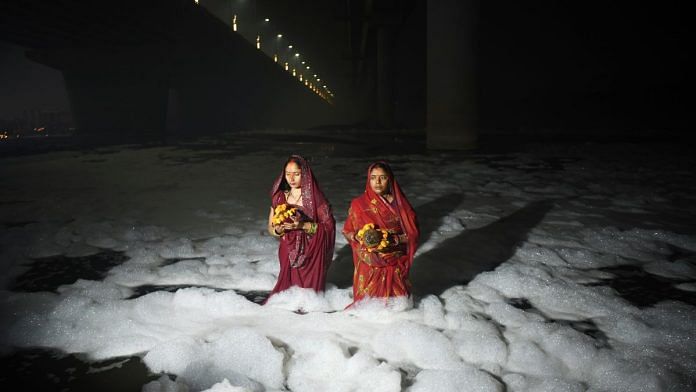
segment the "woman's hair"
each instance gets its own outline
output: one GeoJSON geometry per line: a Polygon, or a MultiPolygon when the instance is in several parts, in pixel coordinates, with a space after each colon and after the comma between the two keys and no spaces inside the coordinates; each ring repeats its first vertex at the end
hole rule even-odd
{"type": "Polygon", "coordinates": [[[281,191],[288,191],[290,190],[290,186],[287,181],[285,177],[285,169],[290,162],[294,162],[302,171],[302,163],[298,157],[293,155],[289,157],[286,161],[283,166],[283,173],[280,185],[279,187],[281,191]]]}
{"type": "MultiPolygon", "coordinates": [[[[383,162],[376,162],[372,166],[371,165],[370,172],[374,169],[376,168],[380,168],[386,172],[390,179],[391,181],[393,178],[393,173],[391,169],[387,163],[383,162]]],[[[370,173],[368,173],[368,177],[370,173]]]]}

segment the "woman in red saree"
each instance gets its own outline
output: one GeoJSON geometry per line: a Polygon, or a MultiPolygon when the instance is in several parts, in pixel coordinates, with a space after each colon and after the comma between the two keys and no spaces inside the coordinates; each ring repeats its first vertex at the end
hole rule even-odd
{"type": "Polygon", "coordinates": [[[353,284],[353,304],[367,297],[387,297],[410,296],[411,286],[408,276],[418,244],[419,230],[415,212],[397,182],[390,167],[386,162],[380,161],[369,166],[365,191],[362,195],[352,200],[343,232],[353,250],[354,271],[353,284]],[[365,225],[372,223],[375,228],[386,230],[389,244],[381,250],[370,249],[363,243],[360,234],[365,225]]]}
{"type": "Polygon", "coordinates": [[[280,241],[278,253],[280,264],[280,270],[277,282],[269,296],[294,286],[313,289],[321,293],[325,288],[326,272],[333,256],[335,239],[335,220],[332,214],[330,205],[321,190],[306,160],[299,155],[292,155],[286,162],[282,171],[274,183],[271,192],[271,207],[268,224],[268,230],[271,235],[278,237],[280,241]],[[276,210],[294,208],[296,212],[282,222],[274,221],[276,210]]]}

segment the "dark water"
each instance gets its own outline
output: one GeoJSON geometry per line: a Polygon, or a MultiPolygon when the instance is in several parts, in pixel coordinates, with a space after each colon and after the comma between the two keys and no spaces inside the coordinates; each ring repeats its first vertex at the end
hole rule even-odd
{"type": "Polygon", "coordinates": [[[603,271],[611,273],[614,277],[594,285],[605,285],[610,287],[616,291],[618,295],[627,300],[637,307],[650,307],[661,301],[668,300],[680,301],[686,303],[696,306],[696,292],[686,291],[676,288],[675,285],[681,283],[694,282],[687,279],[673,279],[651,274],[636,266],[628,265],[600,269],[603,271]]]}
{"type": "Polygon", "coordinates": [[[122,253],[110,250],[106,250],[89,256],[71,257],[61,255],[34,259],[28,271],[18,277],[11,288],[12,291],[23,292],[54,291],[61,285],[74,283],[77,279],[94,280],[102,280],[110,269],[125,262],[129,258],[122,253]]]}
{"type": "Polygon", "coordinates": [[[66,391],[93,392],[97,391],[130,392],[139,392],[146,383],[157,379],[162,375],[150,373],[139,357],[114,358],[106,361],[90,362],[85,360],[76,355],[63,353],[52,350],[35,348],[18,351],[0,358],[0,383],[5,391],[9,385],[14,385],[16,391],[66,391]]]}
{"type": "Polygon", "coordinates": [[[535,307],[525,298],[510,298],[507,302],[513,306],[524,311],[541,315],[549,323],[554,323],[567,326],[592,338],[596,347],[599,348],[611,348],[607,335],[597,326],[595,322],[589,319],[581,320],[573,320],[555,319],[548,316],[535,307]]]}

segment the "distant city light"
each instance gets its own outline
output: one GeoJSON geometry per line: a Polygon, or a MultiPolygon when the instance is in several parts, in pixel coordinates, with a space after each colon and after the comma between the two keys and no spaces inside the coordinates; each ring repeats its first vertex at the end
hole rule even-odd
{"type": "Polygon", "coordinates": [[[289,45],[288,48],[288,49],[292,49],[293,47],[293,45],[289,45]]]}
{"type": "Polygon", "coordinates": [[[257,35],[256,40],[256,47],[257,49],[261,49],[261,40],[260,35],[257,35]]]}
{"type": "Polygon", "coordinates": [[[281,38],[284,36],[281,34],[277,34],[277,38],[281,38]]]}
{"type": "Polygon", "coordinates": [[[265,22],[269,22],[271,20],[269,18],[265,18],[264,20],[265,22]]]}
{"type": "Polygon", "coordinates": [[[295,53],[295,57],[299,57],[301,55],[299,53],[295,53]]]}
{"type": "Polygon", "coordinates": [[[237,16],[236,13],[233,17],[232,26],[233,24],[233,31],[237,32],[237,16]]]}

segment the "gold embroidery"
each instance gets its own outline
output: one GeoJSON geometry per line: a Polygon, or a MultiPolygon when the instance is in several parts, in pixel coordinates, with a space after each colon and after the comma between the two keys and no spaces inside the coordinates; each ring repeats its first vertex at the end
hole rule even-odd
{"type": "Polygon", "coordinates": [[[375,205],[377,204],[377,200],[375,199],[371,199],[371,204],[375,205]]]}

